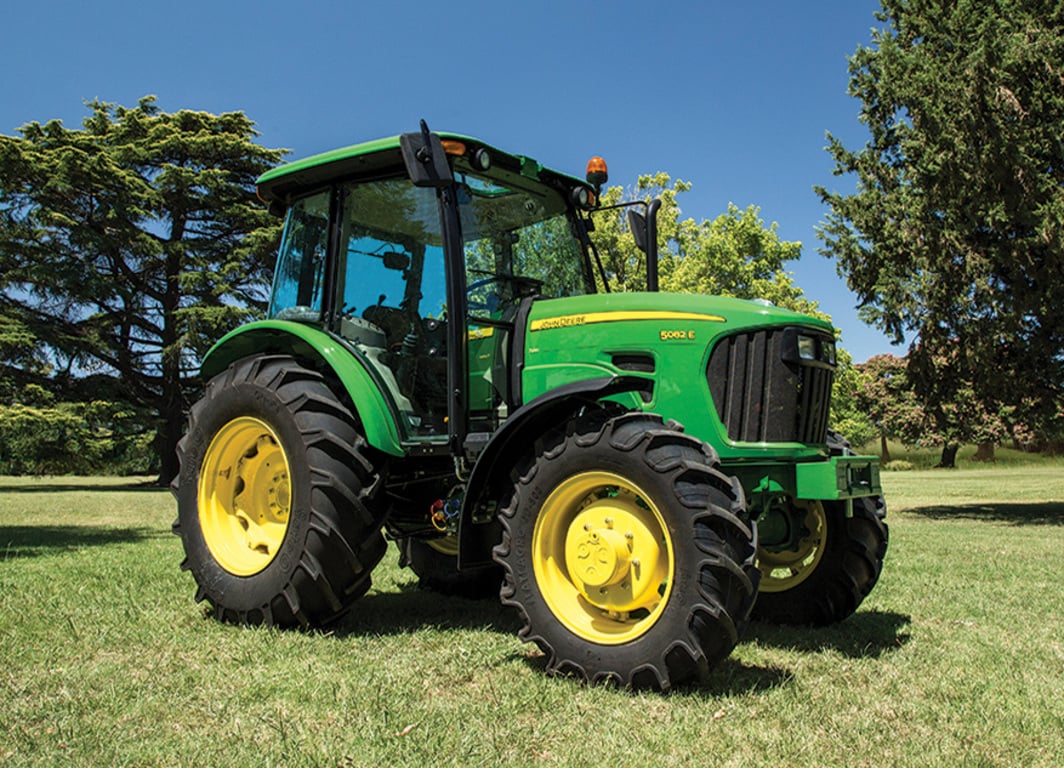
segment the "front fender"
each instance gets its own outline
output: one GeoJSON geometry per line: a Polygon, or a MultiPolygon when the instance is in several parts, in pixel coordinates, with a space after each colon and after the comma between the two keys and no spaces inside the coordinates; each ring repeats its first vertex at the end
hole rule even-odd
{"type": "Polygon", "coordinates": [[[206,355],[201,367],[203,378],[208,379],[225,370],[231,363],[246,357],[264,354],[287,354],[315,361],[331,370],[343,385],[356,409],[368,443],[379,450],[394,456],[404,455],[396,418],[382,391],[358,356],[341,342],[320,329],[290,321],[266,320],[247,324],[234,330],[217,342],[206,355]]]}
{"type": "Polygon", "coordinates": [[[490,550],[497,542],[497,524],[486,524],[494,521],[496,511],[489,506],[499,496],[490,492],[510,482],[511,471],[546,428],[565,422],[582,407],[593,404],[606,397],[627,392],[640,391],[649,399],[654,383],[651,379],[634,376],[613,376],[578,381],[559,387],[541,395],[514,411],[493,436],[479,456],[467,482],[459,526],[459,567],[464,568],[490,564],[490,550]]]}

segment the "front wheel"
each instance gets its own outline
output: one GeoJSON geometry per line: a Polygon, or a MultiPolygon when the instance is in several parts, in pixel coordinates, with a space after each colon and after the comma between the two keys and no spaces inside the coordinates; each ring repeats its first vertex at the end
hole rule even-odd
{"type": "Polygon", "coordinates": [[[853,517],[847,517],[845,502],[799,501],[791,503],[792,512],[789,516],[800,532],[793,544],[786,547],[762,547],[757,555],[761,572],[760,593],[754,609],[755,619],[779,624],[826,625],[840,621],[851,615],[870,592],[879,578],[888,544],[888,529],[884,519],[885,507],[882,497],[864,497],[853,500],[853,517]]]}
{"type": "Polygon", "coordinates": [[[757,589],[754,528],[745,521],[743,492],[738,482],[721,474],[711,448],[651,414],[631,413],[609,418],[595,410],[542,439],[516,477],[513,496],[500,514],[504,538],[493,554],[504,572],[503,603],[517,608],[525,622],[519,636],[538,645],[547,657],[547,672],[571,674],[590,681],[611,680],[627,686],[667,689],[691,677],[703,677],[711,665],[731,653],[747,620],[757,589]]]}
{"type": "Polygon", "coordinates": [[[179,508],[173,531],[182,537],[186,557],[181,567],[191,572],[197,584],[196,600],[208,600],[217,618],[238,623],[313,627],[336,619],[369,588],[371,571],[387,549],[381,533],[380,476],[367,458],[365,442],[349,409],[338,399],[321,374],[286,356],[248,357],[209,381],[203,398],[191,408],[189,431],[179,444],[180,473],[175,491],[179,508]]]}

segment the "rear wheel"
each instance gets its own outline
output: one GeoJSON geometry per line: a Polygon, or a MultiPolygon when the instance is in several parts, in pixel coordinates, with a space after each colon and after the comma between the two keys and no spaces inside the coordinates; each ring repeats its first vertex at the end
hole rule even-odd
{"type": "Polygon", "coordinates": [[[400,565],[408,567],[419,576],[419,587],[445,594],[473,598],[484,598],[498,595],[501,577],[498,567],[493,565],[458,571],[458,541],[456,536],[450,535],[433,539],[402,538],[398,542],[400,553],[400,565]]]}
{"type": "Polygon", "coordinates": [[[297,626],[317,626],[339,617],[370,586],[370,573],[387,548],[380,532],[382,505],[377,501],[380,479],[366,455],[366,444],[356,428],[356,420],[319,374],[286,355],[240,360],[210,382],[203,397],[191,410],[189,430],[179,447],[181,469],[175,492],[180,510],[173,530],[181,537],[186,557],[181,567],[191,572],[197,584],[197,600],[208,600],[217,618],[240,623],[297,626]]]}
{"type": "Polygon", "coordinates": [[[546,655],[548,672],[572,674],[592,681],[611,680],[624,685],[668,689],[686,679],[703,676],[712,664],[727,655],[738,641],[756,594],[755,535],[744,517],[743,493],[737,482],[720,474],[712,449],[651,414],[631,413],[609,419],[597,410],[543,439],[517,477],[513,497],[500,514],[504,538],[493,554],[504,570],[503,602],[518,609],[524,621],[521,638],[536,643],[546,655]]]}

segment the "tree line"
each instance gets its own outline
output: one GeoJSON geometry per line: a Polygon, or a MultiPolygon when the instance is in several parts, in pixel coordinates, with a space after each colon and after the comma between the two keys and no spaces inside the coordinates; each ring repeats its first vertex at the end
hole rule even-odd
{"type": "MultiPolygon", "coordinates": [[[[992,445],[1007,438],[1034,447],[1058,445],[1064,432],[1064,307],[1057,287],[1064,283],[1064,141],[1064,7],[1028,0],[974,0],[946,5],[928,0],[883,0],[871,41],[849,59],[850,87],[870,136],[864,147],[851,150],[829,134],[829,151],[838,177],[856,181],[855,192],[815,188],[829,212],[817,235],[860,301],[862,318],[911,345],[904,359],[887,356],[856,365],[842,349],[834,407],[835,426],[857,444],[876,437],[940,445],[948,466],[961,442],[992,445]]],[[[266,301],[280,225],[255,198],[254,179],[280,161],[284,152],[258,145],[253,122],[241,112],[163,111],[147,96],[132,109],[94,100],[80,129],[31,121],[14,136],[0,136],[0,473],[128,471],[172,477],[188,404],[198,397],[197,362],[220,335],[261,313],[266,301]]],[[[801,243],[783,241],[755,207],[729,209],[711,221],[684,217],[679,202],[689,183],[659,173],[640,177],[633,189],[609,188],[602,202],[658,196],[661,290],[761,298],[804,313],[820,314],[785,268],[800,255],[801,243]]],[[[594,233],[612,289],[635,290],[645,286],[645,261],[621,214],[601,216],[594,233]]]]}

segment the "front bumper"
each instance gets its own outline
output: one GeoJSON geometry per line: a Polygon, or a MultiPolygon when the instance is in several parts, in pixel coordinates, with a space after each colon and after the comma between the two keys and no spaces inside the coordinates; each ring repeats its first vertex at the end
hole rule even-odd
{"type": "Polygon", "coordinates": [[[844,455],[831,457],[827,460],[809,463],[800,463],[795,466],[796,497],[803,499],[842,500],[882,494],[879,459],[875,456],[844,455]]]}

